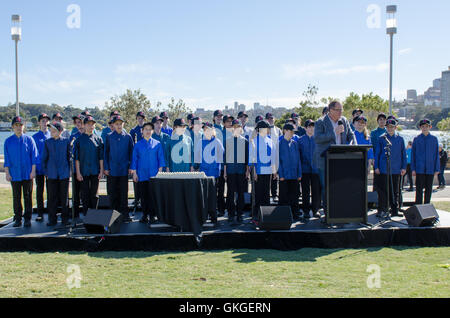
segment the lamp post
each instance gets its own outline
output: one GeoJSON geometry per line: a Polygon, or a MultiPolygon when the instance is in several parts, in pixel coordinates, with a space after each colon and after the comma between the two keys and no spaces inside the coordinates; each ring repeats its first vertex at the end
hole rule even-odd
{"type": "Polygon", "coordinates": [[[395,16],[395,15],[397,11],[397,6],[395,5],[389,5],[386,10],[387,14],[387,18],[386,22],[387,28],[387,33],[390,37],[390,72],[389,95],[389,112],[391,116],[393,114],[392,109],[392,90],[393,68],[393,38],[395,33],[396,35],[397,31],[397,22],[395,16]]]}
{"type": "Polygon", "coordinates": [[[16,116],[20,116],[19,109],[19,99],[18,78],[18,43],[21,39],[22,30],[21,29],[21,16],[19,15],[12,15],[12,23],[11,32],[12,40],[15,41],[15,61],[16,83],[16,116]]]}

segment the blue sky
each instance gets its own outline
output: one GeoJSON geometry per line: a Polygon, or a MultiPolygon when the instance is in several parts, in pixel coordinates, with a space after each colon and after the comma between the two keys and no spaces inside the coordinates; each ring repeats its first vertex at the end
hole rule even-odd
{"type": "Polygon", "coordinates": [[[30,103],[53,103],[83,107],[102,106],[112,95],[124,93],[127,88],[142,90],[152,102],[161,101],[165,103],[172,97],[184,99],[191,108],[202,107],[209,109],[233,105],[234,100],[252,107],[254,102],[287,107],[296,106],[308,84],[312,83],[319,87],[319,97],[330,96],[342,98],[352,91],[359,93],[373,92],[388,98],[388,84],[389,42],[385,30],[385,5],[398,4],[398,34],[395,38],[394,97],[404,99],[407,89],[414,88],[423,93],[450,63],[449,18],[450,0],[401,0],[397,1],[325,0],[312,1],[292,0],[142,0],[113,1],[95,0],[16,0],[0,2],[0,106],[15,101],[14,60],[14,44],[10,37],[11,14],[22,14],[22,38],[19,45],[20,101],[30,103]],[[69,29],[67,25],[69,14],[66,7],[76,3],[80,9],[80,28],[69,29]],[[374,11],[367,11],[372,3],[380,8],[380,28],[369,27],[367,21],[376,16],[374,11]]]}

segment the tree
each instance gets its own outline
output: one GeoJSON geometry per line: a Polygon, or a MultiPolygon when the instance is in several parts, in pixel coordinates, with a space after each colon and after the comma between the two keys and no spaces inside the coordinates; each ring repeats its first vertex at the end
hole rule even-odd
{"type": "Polygon", "coordinates": [[[368,120],[367,126],[369,130],[375,129],[378,125],[376,120],[380,112],[387,113],[389,112],[389,102],[385,100],[378,95],[374,95],[372,92],[368,94],[364,94],[360,96],[352,91],[349,96],[345,99],[343,103],[344,111],[344,116],[350,120],[352,119],[352,112],[356,109],[360,109],[364,111],[364,115],[368,120]]]}
{"type": "Polygon", "coordinates": [[[170,118],[174,119],[181,118],[185,118],[189,112],[190,113],[191,113],[191,109],[186,106],[185,102],[181,99],[180,98],[176,104],[175,102],[175,98],[171,97],[171,101],[167,106],[167,111],[170,118]]]}
{"type": "Polygon", "coordinates": [[[105,103],[105,109],[103,112],[107,118],[112,111],[118,111],[125,120],[125,127],[128,131],[133,128],[136,124],[136,115],[139,111],[143,111],[145,115],[149,118],[153,117],[157,112],[157,110],[152,110],[150,101],[148,99],[140,90],[133,90],[127,89],[126,93],[122,95],[118,96],[111,97],[110,101],[105,103]]]}
{"type": "Polygon", "coordinates": [[[437,125],[438,129],[442,131],[450,131],[450,117],[448,117],[440,121],[437,125]]]}

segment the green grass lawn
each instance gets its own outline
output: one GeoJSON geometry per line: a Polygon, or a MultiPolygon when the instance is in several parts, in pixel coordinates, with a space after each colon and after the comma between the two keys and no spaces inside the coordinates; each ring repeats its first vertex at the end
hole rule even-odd
{"type": "Polygon", "coordinates": [[[175,253],[125,252],[83,253],[0,253],[0,297],[273,297],[450,297],[450,247],[437,248],[328,249],[304,249],[297,251],[285,252],[270,250],[233,250],[227,251],[175,253]],[[366,283],[370,274],[367,269],[372,263],[380,267],[380,288],[369,289],[366,283]],[[79,266],[81,278],[79,288],[68,289],[67,281],[73,283],[67,270],[70,264],[79,266]]]}
{"type": "MultiPolygon", "coordinates": [[[[84,253],[77,252],[61,253],[0,253],[0,297],[450,297],[450,247],[434,248],[415,248],[399,247],[393,248],[350,249],[305,249],[287,252],[272,250],[258,250],[196,251],[184,253],[118,252],[84,253]],[[368,288],[367,281],[370,274],[367,270],[370,264],[379,265],[381,288],[368,288]],[[73,275],[67,271],[69,265],[79,266],[81,277],[80,288],[69,288],[66,281],[73,275]]],[[[0,188],[0,220],[12,216],[11,190],[7,188],[0,188]]],[[[450,211],[450,203],[436,203],[436,208],[450,211]]]]}

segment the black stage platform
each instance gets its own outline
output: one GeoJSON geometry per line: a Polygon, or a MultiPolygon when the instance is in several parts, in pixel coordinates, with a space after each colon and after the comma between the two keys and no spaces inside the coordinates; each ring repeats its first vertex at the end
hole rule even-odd
{"type": "Polygon", "coordinates": [[[59,222],[55,227],[46,227],[47,218],[41,223],[33,221],[37,215],[33,215],[32,228],[14,228],[11,223],[6,222],[0,229],[0,251],[34,251],[38,252],[55,251],[135,251],[139,250],[154,251],[175,251],[233,249],[264,249],[295,250],[308,247],[321,248],[358,248],[396,246],[450,246],[450,213],[439,211],[440,223],[434,227],[417,228],[409,227],[404,218],[397,218],[381,223],[375,215],[375,211],[370,211],[368,221],[372,226],[357,224],[350,224],[330,226],[324,225],[316,218],[311,218],[309,222],[298,222],[292,225],[291,231],[276,231],[268,232],[258,230],[250,221],[248,211],[242,224],[229,224],[226,218],[219,218],[219,227],[213,228],[209,222],[204,225],[203,232],[199,238],[190,233],[179,232],[177,228],[161,223],[152,224],[151,228],[138,221],[142,215],[139,211],[133,214],[134,222],[122,224],[119,234],[106,235],[88,234],[84,228],[82,219],[77,220],[77,226],[70,235],[69,228],[62,228],[59,222]]]}

